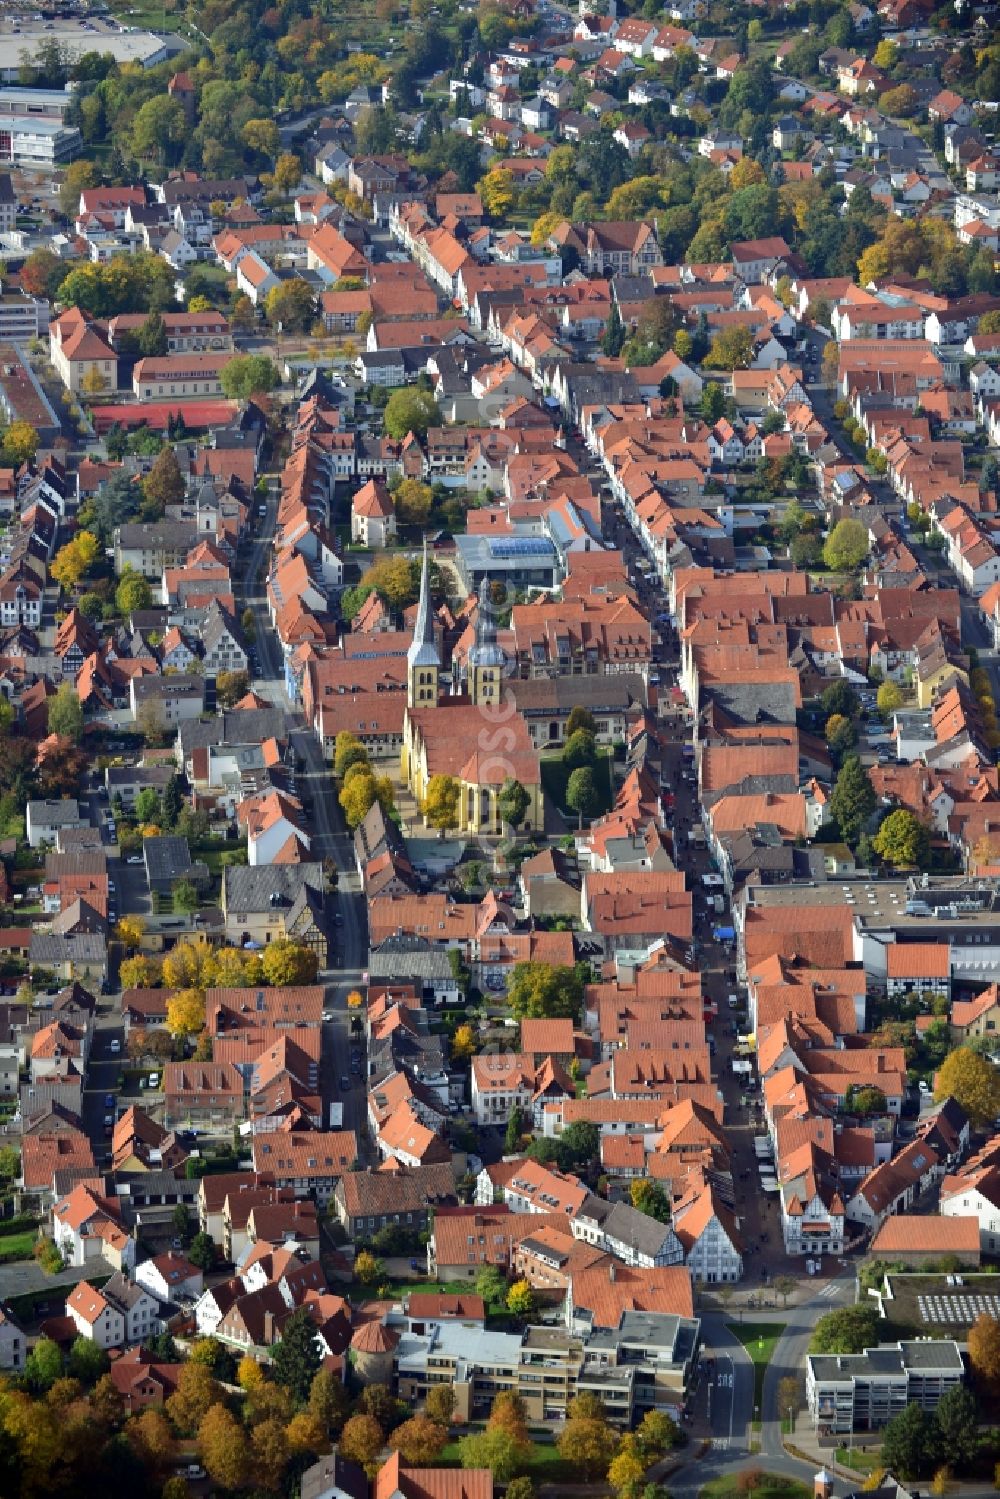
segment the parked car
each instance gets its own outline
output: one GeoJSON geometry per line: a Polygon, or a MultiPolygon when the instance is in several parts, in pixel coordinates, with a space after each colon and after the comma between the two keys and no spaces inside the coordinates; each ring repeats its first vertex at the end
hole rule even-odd
{"type": "Polygon", "coordinates": [[[120,1053],[121,1049],[121,1041],[117,1038],[112,1038],[110,1045],[110,1051],[114,1054],[120,1053]]]}

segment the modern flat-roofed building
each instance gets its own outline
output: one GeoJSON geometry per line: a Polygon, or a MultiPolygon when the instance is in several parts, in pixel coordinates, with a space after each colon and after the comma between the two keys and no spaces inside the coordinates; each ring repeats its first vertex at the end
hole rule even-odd
{"type": "Polygon", "coordinates": [[[82,139],[78,129],[64,125],[59,119],[11,114],[0,117],[0,165],[39,170],[52,170],[75,157],[81,148],[82,139]]]}
{"type": "Polygon", "coordinates": [[[491,582],[501,582],[513,588],[555,589],[560,577],[559,561],[555,546],[547,537],[522,535],[501,537],[474,535],[456,537],[456,562],[463,584],[470,592],[477,591],[484,576],[491,582]]]}
{"type": "Polygon", "coordinates": [[[807,1356],[806,1393],[808,1408],[818,1432],[831,1435],[880,1429],[912,1403],[929,1412],[935,1410],[943,1395],[963,1382],[964,1366],[958,1344],[954,1340],[920,1339],[869,1348],[859,1355],[811,1355],[807,1356]]]}
{"type": "Polygon", "coordinates": [[[79,19],[62,14],[54,21],[44,22],[41,16],[31,17],[23,15],[6,18],[0,26],[0,83],[15,84],[19,78],[26,54],[31,61],[41,43],[54,43],[66,58],[74,61],[84,53],[112,54],[118,64],[137,63],[145,70],[167,60],[169,49],[163,38],[145,29],[122,26],[112,19],[96,18],[79,19]]]}
{"type": "Polygon", "coordinates": [[[74,90],[71,86],[64,89],[51,89],[8,86],[0,88],[0,117],[21,117],[63,120],[74,99],[74,90]]]}
{"type": "MultiPolygon", "coordinates": [[[[0,295],[0,343],[13,343],[26,342],[47,333],[49,318],[49,303],[43,299],[37,299],[22,293],[0,295]]],[[[0,229],[2,225],[3,204],[0,199],[0,229]]]]}

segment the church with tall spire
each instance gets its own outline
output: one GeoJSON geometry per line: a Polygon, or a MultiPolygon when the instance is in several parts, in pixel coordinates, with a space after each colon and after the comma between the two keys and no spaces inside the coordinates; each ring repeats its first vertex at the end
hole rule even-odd
{"type": "Polygon", "coordinates": [[[434,633],[434,621],[430,591],[428,554],[425,541],[423,552],[418,608],[413,638],[407,653],[407,703],[410,708],[434,706],[438,699],[441,665],[440,656],[434,633]]]}
{"type": "Polygon", "coordinates": [[[504,700],[505,653],[497,637],[496,612],[487,578],[482,580],[478,593],[474,639],[460,677],[453,681],[451,694],[441,692],[442,660],[436,636],[426,545],[422,561],[420,591],[413,637],[407,653],[407,707],[404,719],[400,775],[418,804],[423,805],[430,780],[436,775],[451,776],[459,785],[457,832],[501,835],[503,828],[499,798],[506,781],[518,781],[528,793],[529,805],[522,827],[537,831],[543,829],[544,817],[539,759],[523,716],[504,700]]]}

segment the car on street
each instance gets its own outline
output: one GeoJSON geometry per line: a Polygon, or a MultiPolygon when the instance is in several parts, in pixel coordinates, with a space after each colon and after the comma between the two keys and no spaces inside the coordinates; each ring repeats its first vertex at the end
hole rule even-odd
{"type": "Polygon", "coordinates": [[[132,866],[140,866],[144,863],[142,856],[138,855],[132,855],[127,858],[126,863],[132,866]]]}
{"type": "Polygon", "coordinates": [[[110,1043],[110,1051],[114,1054],[120,1053],[121,1049],[121,1041],[117,1038],[113,1038],[110,1043]]]}
{"type": "Polygon", "coordinates": [[[350,1078],[345,1074],[340,1076],[340,1086],[343,1091],[349,1091],[352,1085],[350,1078]]]}
{"type": "Polygon", "coordinates": [[[107,1093],[104,1098],[104,1107],[107,1109],[113,1109],[115,1101],[113,1093],[107,1093]]]}

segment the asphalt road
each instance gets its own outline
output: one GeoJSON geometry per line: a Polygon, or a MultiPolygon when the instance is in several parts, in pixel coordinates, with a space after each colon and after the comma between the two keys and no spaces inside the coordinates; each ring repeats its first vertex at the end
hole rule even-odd
{"type": "MultiPolygon", "coordinates": [[[[332,860],[338,871],[338,889],[327,899],[336,941],[331,945],[330,966],[320,974],[327,987],[326,1002],[334,1017],[326,1025],[321,1084],[325,1105],[338,1101],[344,1104],[344,1126],[356,1129],[360,1137],[366,1116],[366,1097],[362,1080],[351,1068],[352,1043],[347,995],[360,984],[367,957],[367,919],[350,837],[345,827],[321,744],[307,727],[301,713],[291,710],[284,688],[282,648],[268,616],[265,588],[266,569],[276,522],[277,495],[273,490],[268,499],[266,516],[262,518],[250,546],[241,558],[242,596],[240,608],[251,608],[256,622],[257,673],[252,684],[261,697],[283,707],[291,720],[293,743],[305,770],[298,775],[298,788],[311,804],[311,852],[318,861],[332,860]],[[350,1086],[345,1092],[340,1079],[348,1078],[350,1086]]],[[[364,1043],[356,1039],[353,1049],[358,1050],[364,1043]]]]}
{"type": "MultiPolygon", "coordinates": [[[[692,1460],[669,1474],[665,1482],[675,1499],[694,1499],[708,1481],[751,1466],[809,1483],[819,1464],[790,1457],[783,1446],[778,1399],[779,1380],[791,1374],[802,1380],[809,1339],[817,1320],[832,1309],[854,1301],[853,1270],[818,1288],[814,1297],[799,1307],[752,1313],[752,1321],[782,1323],[786,1326],[764,1375],[761,1412],[755,1411],[753,1366],[748,1353],[726,1324],[735,1321],[734,1311],[702,1315],[703,1365],[692,1401],[699,1433],[708,1430],[709,1448],[699,1457],[693,1456],[699,1445],[697,1437],[692,1441],[692,1460]],[[754,1437],[752,1422],[761,1419],[760,1433],[754,1437]],[[758,1442],[760,1451],[751,1453],[751,1440],[758,1442]]],[[[857,1487],[857,1483],[838,1480],[833,1492],[840,1497],[857,1487]]]]}

